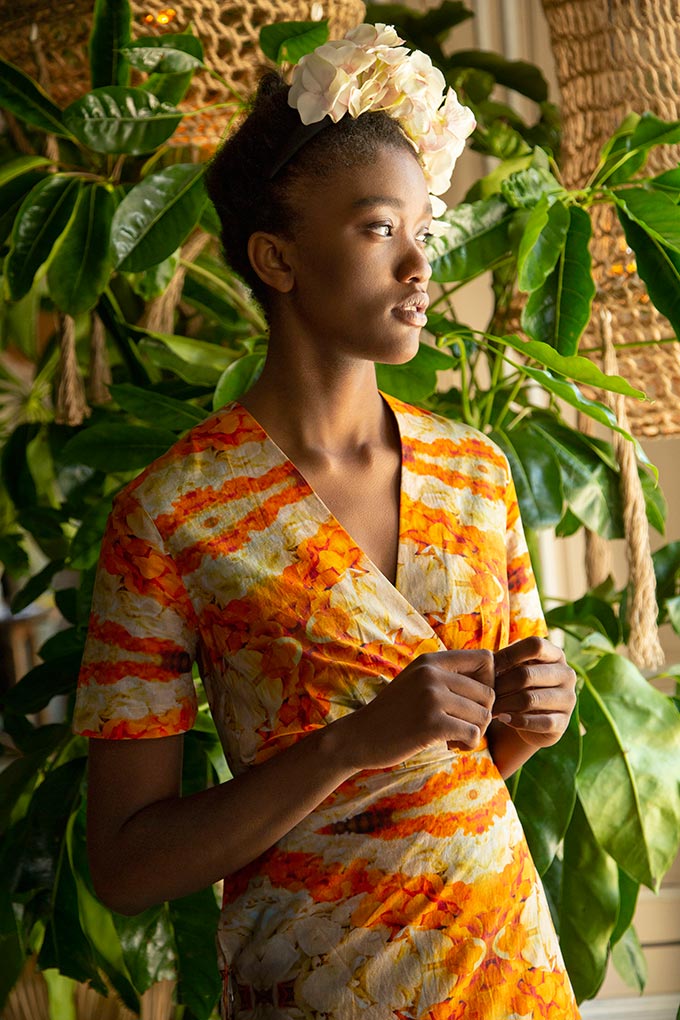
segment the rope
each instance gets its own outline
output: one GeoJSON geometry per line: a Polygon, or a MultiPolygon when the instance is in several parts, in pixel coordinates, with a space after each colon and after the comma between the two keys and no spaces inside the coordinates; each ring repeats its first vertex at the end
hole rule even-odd
{"type": "MultiPolygon", "coordinates": [[[[657,621],[656,583],[651,554],[643,491],[639,477],[636,457],[633,445],[617,432],[614,436],[614,447],[621,474],[621,486],[631,597],[628,612],[630,630],[628,648],[631,659],[642,669],[657,669],[664,661],[664,653],[659,640],[657,621]]],[[[603,361],[606,374],[617,374],[617,361],[613,340],[612,317],[608,310],[602,309],[600,319],[604,349],[603,361]]],[[[621,394],[609,394],[608,400],[622,428],[628,429],[625,401],[621,394]]]]}
{"type": "Polygon", "coordinates": [[[60,314],[60,368],[56,399],[55,420],[58,424],[73,426],[81,425],[84,419],[90,415],[90,409],[86,402],[83,382],[77,360],[75,340],[75,321],[71,316],[60,314]]]}
{"type": "Polygon", "coordinates": [[[90,402],[94,404],[102,404],[112,400],[108,388],[112,380],[110,366],[108,360],[106,346],[106,337],[104,325],[99,316],[93,312],[91,318],[89,383],[88,390],[90,402]]]}
{"type": "MultiPolygon", "coordinates": [[[[175,309],[181,297],[186,273],[186,269],[179,265],[165,291],[150,303],[144,318],[145,328],[152,332],[171,334],[174,330],[174,317],[175,309]]],[[[188,240],[182,249],[181,256],[185,261],[193,262],[198,256],[209,240],[209,235],[202,231],[197,231],[188,240]]]]}

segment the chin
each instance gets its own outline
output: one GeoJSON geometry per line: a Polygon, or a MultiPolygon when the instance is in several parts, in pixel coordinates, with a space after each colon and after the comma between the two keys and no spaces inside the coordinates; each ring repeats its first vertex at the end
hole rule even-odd
{"type": "Polygon", "coordinates": [[[409,342],[391,343],[389,347],[378,356],[374,358],[377,363],[391,365],[400,365],[405,364],[413,360],[418,352],[420,344],[420,331],[413,330],[414,336],[409,342]]]}

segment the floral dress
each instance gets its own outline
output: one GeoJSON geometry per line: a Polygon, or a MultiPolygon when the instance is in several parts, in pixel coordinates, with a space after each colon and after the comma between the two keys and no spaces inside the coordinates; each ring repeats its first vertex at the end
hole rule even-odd
{"type": "MultiPolygon", "coordinates": [[[[73,724],[79,733],[110,740],[179,734],[191,727],[197,708],[191,665],[196,659],[230,768],[235,776],[366,703],[421,653],[445,649],[498,648],[525,636],[546,633],[506,459],[493,442],[475,430],[386,397],[399,425],[402,449],[398,570],[393,585],[360,549],[290,461],[242,405],[233,402],[196,427],[117,496],[104,538],[73,724]]],[[[484,742],[473,751],[451,750],[442,742],[395,767],[361,772],[345,782],[266,853],[226,879],[218,939],[224,978],[223,1016],[237,1020],[433,1020],[571,1020],[579,1015],[563,964],[548,907],[511,800],[484,742]]]]}

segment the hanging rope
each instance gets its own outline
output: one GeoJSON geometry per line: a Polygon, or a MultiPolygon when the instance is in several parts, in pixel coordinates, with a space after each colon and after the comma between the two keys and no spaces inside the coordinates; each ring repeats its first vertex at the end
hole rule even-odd
{"type": "Polygon", "coordinates": [[[60,314],[60,362],[55,411],[55,421],[59,424],[74,426],[80,425],[90,412],[85,396],[83,381],[77,361],[75,338],[75,321],[71,316],[60,314]]]}
{"type": "MultiPolygon", "coordinates": [[[[664,653],[659,640],[657,623],[658,609],[656,598],[656,583],[649,541],[649,527],[646,515],[644,497],[633,444],[618,433],[614,433],[614,447],[621,474],[621,488],[631,596],[628,610],[629,632],[628,649],[631,658],[640,669],[656,669],[664,662],[664,653]]],[[[603,342],[603,364],[606,374],[617,374],[617,360],[613,340],[612,317],[608,309],[602,309],[599,315],[603,342]]],[[[608,394],[608,400],[622,428],[629,430],[624,397],[619,394],[608,394]]]]}
{"type": "Polygon", "coordinates": [[[108,387],[112,380],[110,367],[107,356],[105,327],[99,316],[93,311],[91,318],[90,349],[90,361],[88,393],[91,404],[102,404],[112,400],[108,387]]]}
{"type": "MultiPolygon", "coordinates": [[[[149,331],[170,334],[174,332],[174,315],[176,307],[181,297],[186,273],[186,267],[179,265],[165,291],[150,303],[144,318],[144,325],[149,331]]],[[[182,259],[192,263],[198,256],[210,239],[209,235],[202,231],[197,231],[188,240],[182,249],[181,254],[182,259]]]]}

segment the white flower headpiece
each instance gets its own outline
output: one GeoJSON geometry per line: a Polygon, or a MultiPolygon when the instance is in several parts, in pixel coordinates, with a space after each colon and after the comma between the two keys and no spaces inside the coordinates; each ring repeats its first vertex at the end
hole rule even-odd
{"type": "Polygon", "coordinates": [[[407,50],[393,26],[362,24],[346,33],[342,39],[327,42],[302,58],[294,69],[288,100],[290,106],[297,109],[304,125],[320,125],[326,117],[336,123],[347,114],[355,118],[368,111],[384,111],[396,120],[416,151],[432,197],[434,215],[439,216],[446,210],[445,203],[437,197],[448,190],[454,166],[475,126],[475,119],[471,110],[460,103],[453,88],[446,89],[445,77],[424,52],[407,50]]]}

